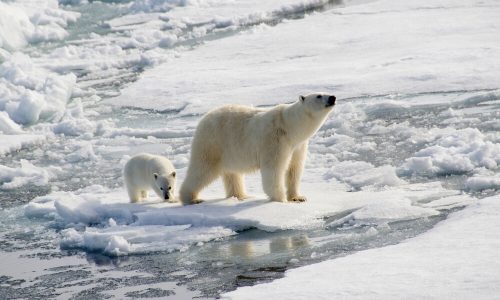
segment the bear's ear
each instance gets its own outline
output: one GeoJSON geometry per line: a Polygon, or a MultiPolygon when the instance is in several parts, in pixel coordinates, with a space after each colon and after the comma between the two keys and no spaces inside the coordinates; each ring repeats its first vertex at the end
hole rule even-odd
{"type": "Polygon", "coordinates": [[[176,172],[175,171],[171,173],[171,176],[175,178],[176,176],[176,172]]]}
{"type": "Polygon", "coordinates": [[[305,96],[301,95],[299,97],[300,101],[304,102],[305,98],[305,96]]]}
{"type": "Polygon", "coordinates": [[[158,179],[158,175],[159,174],[155,173],[153,175],[156,181],[158,179]]]}

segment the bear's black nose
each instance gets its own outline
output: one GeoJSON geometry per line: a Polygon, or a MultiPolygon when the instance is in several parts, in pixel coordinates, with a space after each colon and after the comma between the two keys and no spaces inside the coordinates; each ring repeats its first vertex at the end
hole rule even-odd
{"type": "Polygon", "coordinates": [[[331,95],[330,97],[329,95],[328,102],[328,106],[333,106],[335,104],[336,98],[335,96],[331,95]]]}

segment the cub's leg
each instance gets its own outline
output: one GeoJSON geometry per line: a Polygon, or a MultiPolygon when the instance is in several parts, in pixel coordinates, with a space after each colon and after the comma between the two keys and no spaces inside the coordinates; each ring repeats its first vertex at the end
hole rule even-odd
{"type": "Polygon", "coordinates": [[[148,191],[144,190],[141,190],[141,198],[143,199],[147,199],[148,197],[148,191]]]}
{"type": "Polygon", "coordinates": [[[304,164],[307,153],[307,143],[305,143],[300,146],[294,151],[290,160],[286,174],[287,200],[293,202],[303,202],[307,200],[306,197],[299,195],[299,189],[300,181],[304,167],[304,164]]]}
{"type": "Polygon", "coordinates": [[[243,177],[242,175],[234,173],[226,173],[223,175],[223,179],[226,192],[226,196],[227,198],[231,197],[235,197],[241,200],[247,197],[245,190],[244,182],[243,177]]]}
{"type": "Polygon", "coordinates": [[[140,201],[141,197],[141,191],[132,186],[127,186],[127,190],[130,200],[132,203],[136,203],[140,201]]]}

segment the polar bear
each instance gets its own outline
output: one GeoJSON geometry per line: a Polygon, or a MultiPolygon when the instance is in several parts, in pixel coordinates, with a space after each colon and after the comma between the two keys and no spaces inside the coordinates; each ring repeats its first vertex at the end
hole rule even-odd
{"type": "Polygon", "coordinates": [[[174,193],[176,178],[176,171],[170,160],[162,156],[144,153],[133,156],[125,165],[123,171],[124,180],[128,193],[131,202],[135,203],[140,201],[140,200],[148,197],[148,190],[153,189],[158,196],[163,200],[171,202],[175,201],[174,193]]]}
{"type": "Polygon", "coordinates": [[[216,109],[206,114],[201,120],[197,126],[192,144],[191,155],[186,177],[180,189],[180,200],[185,205],[199,203],[198,194],[202,189],[222,175],[227,197],[234,197],[241,199],[247,198],[243,180],[243,173],[256,171],[260,169],[261,173],[263,189],[272,201],[285,202],[303,202],[307,199],[299,194],[299,183],[302,173],[308,145],[308,140],[319,129],[334,106],[336,100],[336,96],[320,93],[315,93],[305,96],[300,96],[297,102],[290,104],[282,104],[267,110],[244,106],[230,105],[216,109]]]}

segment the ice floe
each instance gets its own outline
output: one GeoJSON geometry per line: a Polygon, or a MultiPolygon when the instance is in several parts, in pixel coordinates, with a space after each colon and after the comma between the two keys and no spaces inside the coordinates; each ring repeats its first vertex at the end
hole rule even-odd
{"type": "Polygon", "coordinates": [[[76,78],[73,74],[59,75],[38,67],[33,64],[29,56],[21,53],[15,53],[0,65],[0,108],[8,113],[9,117],[16,123],[26,125],[37,123],[41,120],[50,121],[57,121],[62,117],[68,101],[72,93],[76,78]]]}
{"type": "Polygon", "coordinates": [[[472,199],[466,195],[457,196],[457,192],[444,189],[438,184],[410,185],[385,189],[351,193],[336,189],[335,185],[315,184],[306,184],[304,188],[310,200],[302,204],[272,202],[261,196],[247,200],[209,198],[205,203],[199,205],[185,206],[160,202],[153,198],[148,202],[141,204],[130,204],[123,188],[111,189],[100,186],[91,186],[75,192],[56,192],[35,199],[25,207],[25,215],[31,218],[46,218],[53,219],[57,225],[66,229],[62,232],[61,247],[72,247],[101,252],[110,255],[121,255],[159,251],[169,251],[186,249],[198,243],[233,235],[242,230],[253,228],[271,232],[279,230],[300,230],[332,226],[332,222],[326,224],[325,218],[350,210],[355,211],[346,217],[335,222],[339,225],[348,222],[377,222],[382,223],[394,220],[414,219],[439,214],[438,210],[427,203],[454,197],[454,202],[469,203],[472,199]]]}
{"type": "Polygon", "coordinates": [[[23,0],[12,2],[0,2],[0,47],[10,51],[24,47],[29,43],[61,40],[67,37],[68,33],[65,29],[69,23],[74,23],[80,15],[78,12],[67,11],[60,8],[57,0],[23,0]]]}
{"type": "Polygon", "coordinates": [[[496,169],[500,163],[500,144],[489,141],[479,130],[471,128],[461,129],[448,134],[440,135],[434,144],[419,151],[412,157],[406,160],[400,170],[403,173],[413,173],[431,176],[435,175],[458,174],[470,172],[477,168],[496,169]]]}
{"type": "Polygon", "coordinates": [[[44,135],[32,134],[24,134],[10,135],[0,134],[0,141],[1,139],[0,148],[0,157],[5,155],[11,152],[17,151],[28,147],[38,145],[44,142],[48,138],[44,135]]]}
{"type": "Polygon", "coordinates": [[[0,190],[10,190],[20,188],[25,185],[30,184],[37,186],[42,186],[48,184],[50,178],[54,176],[54,171],[58,168],[48,168],[50,169],[36,167],[27,160],[20,160],[20,167],[13,168],[1,165],[0,166],[0,190]]]}
{"type": "Polygon", "coordinates": [[[340,98],[397,93],[405,94],[439,91],[482,89],[497,88],[498,68],[489,62],[499,60],[496,24],[496,11],[485,5],[475,5],[471,2],[450,1],[450,9],[428,9],[429,3],[397,4],[398,9],[387,11],[388,3],[381,4],[376,1],[368,4],[336,8],[320,14],[314,14],[293,22],[284,22],[275,26],[259,25],[241,33],[226,38],[209,41],[192,51],[185,52],[165,64],[144,73],[139,80],[123,90],[121,95],[110,102],[118,105],[163,110],[167,101],[170,108],[183,109],[186,114],[205,112],[215,106],[228,103],[266,105],[294,101],[297,95],[311,91],[322,90],[334,93],[340,98]],[[481,35],[476,34],[476,28],[481,28],[481,35]],[[481,65],[481,72],[475,71],[481,65]]]}
{"type": "Polygon", "coordinates": [[[347,256],[291,270],[285,273],[285,278],[252,287],[242,287],[233,292],[223,295],[222,299],[250,299],[269,298],[292,299],[310,299],[311,295],[319,299],[341,298],[346,299],[400,299],[402,294],[409,298],[418,298],[439,299],[443,297],[462,298],[495,298],[499,291],[500,262],[497,258],[497,250],[500,245],[499,231],[491,229],[500,226],[500,197],[499,195],[483,199],[458,212],[451,214],[449,218],[424,234],[395,245],[363,251],[347,256]]]}

